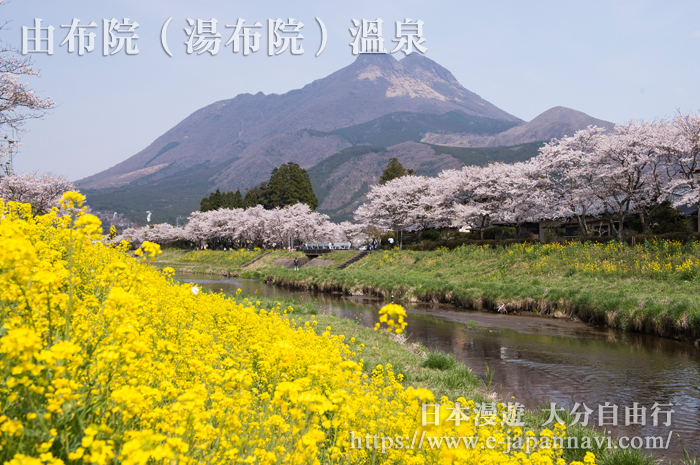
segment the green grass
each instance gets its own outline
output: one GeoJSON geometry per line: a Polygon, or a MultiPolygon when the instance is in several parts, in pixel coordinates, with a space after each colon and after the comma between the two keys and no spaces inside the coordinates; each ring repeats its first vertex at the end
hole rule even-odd
{"type": "Polygon", "coordinates": [[[154,266],[161,268],[168,266],[173,268],[179,273],[229,274],[238,275],[243,272],[265,268],[273,267],[278,260],[283,259],[301,258],[306,256],[303,252],[289,252],[285,250],[275,251],[262,256],[267,250],[255,249],[250,251],[240,250],[205,250],[195,251],[179,249],[165,249],[155,259],[154,266]],[[242,267],[248,262],[258,257],[262,257],[248,266],[242,267]]]}
{"type": "MultiPolygon", "coordinates": [[[[170,267],[174,269],[179,273],[188,273],[222,275],[239,275],[242,270],[246,270],[241,266],[262,255],[265,251],[259,249],[249,250],[230,250],[226,251],[220,250],[208,250],[192,251],[180,249],[164,249],[161,254],[157,256],[154,265],[159,268],[170,267]]],[[[265,263],[265,266],[272,266],[272,263],[265,263]]]]}
{"type": "Polygon", "coordinates": [[[358,251],[354,250],[350,250],[348,251],[335,251],[329,254],[324,255],[320,257],[321,260],[332,261],[333,263],[329,268],[334,268],[358,254],[358,251]]]}
{"type": "Polygon", "coordinates": [[[443,371],[452,369],[457,365],[457,361],[454,355],[441,352],[430,352],[427,357],[427,359],[423,362],[422,366],[428,368],[435,369],[443,371]]]}
{"type": "Polygon", "coordinates": [[[177,258],[177,262],[190,263],[199,263],[204,262],[212,264],[219,264],[232,267],[239,267],[262,255],[264,251],[260,249],[249,250],[241,249],[239,250],[205,250],[193,251],[184,254],[177,258]]]}
{"type": "Polygon", "coordinates": [[[295,317],[302,316],[307,319],[318,314],[319,312],[318,306],[311,301],[302,303],[290,298],[270,298],[254,295],[244,294],[240,294],[238,298],[246,298],[252,302],[260,302],[260,307],[269,310],[279,305],[283,309],[291,307],[294,309],[292,313],[295,317]]]}
{"type": "MultiPolygon", "coordinates": [[[[266,255],[245,268],[243,265],[262,255],[265,251],[258,249],[249,251],[241,250],[211,250],[191,251],[180,249],[164,249],[153,264],[159,268],[168,266],[174,268],[179,273],[193,273],[240,276],[250,278],[259,278],[263,276],[258,270],[274,267],[277,261],[283,259],[304,258],[305,254],[301,252],[276,251],[266,255]]],[[[334,268],[356,255],[358,251],[338,251],[318,257],[320,260],[333,262],[328,267],[334,268]]]]}
{"type": "Polygon", "coordinates": [[[700,458],[697,456],[692,456],[691,453],[686,450],[684,446],[681,441],[681,446],[683,454],[683,457],[680,462],[680,465],[700,465],[700,458]]]}

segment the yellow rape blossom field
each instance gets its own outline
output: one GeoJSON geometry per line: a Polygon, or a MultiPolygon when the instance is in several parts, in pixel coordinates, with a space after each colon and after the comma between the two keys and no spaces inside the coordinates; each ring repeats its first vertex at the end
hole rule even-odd
{"type": "MultiPolygon", "coordinates": [[[[114,463],[291,464],[456,463],[564,465],[556,439],[567,435],[562,425],[535,433],[505,424],[475,425],[474,421],[453,421],[441,415],[439,425],[422,426],[422,403],[434,401],[431,391],[402,386],[389,365],[376,367],[370,375],[363,374],[360,348],[326,330],[318,335],[313,324],[295,318],[291,308],[263,308],[244,298],[194,291],[191,285],[174,283],[169,269],[159,272],[146,263],[160,252],[158,245],[146,243],[132,255],[127,252],[128,245],[113,246],[103,239],[99,219],[82,211],[83,195],[68,192],[63,198],[64,209],[33,218],[28,205],[0,203],[0,461],[7,464],[114,463]],[[467,436],[477,438],[476,447],[443,448],[409,447],[380,450],[349,443],[351,433],[363,437],[467,436]],[[489,437],[502,438],[535,438],[553,446],[507,451],[503,444],[485,448],[489,437]]],[[[474,403],[463,398],[454,400],[473,409],[474,403]]],[[[589,465],[596,461],[590,452],[583,459],[589,465]]],[[[393,317],[403,311],[392,307],[388,314],[393,317]]],[[[444,397],[442,407],[455,406],[444,397]]]]}

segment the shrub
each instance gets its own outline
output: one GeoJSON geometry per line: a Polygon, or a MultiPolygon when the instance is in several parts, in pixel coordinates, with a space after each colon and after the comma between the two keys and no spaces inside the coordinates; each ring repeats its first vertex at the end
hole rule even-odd
{"type": "Polygon", "coordinates": [[[435,241],[439,239],[440,237],[440,231],[439,231],[435,229],[428,229],[422,233],[422,238],[427,241],[435,241]]]}
{"type": "Polygon", "coordinates": [[[516,227],[501,227],[497,226],[487,229],[484,234],[484,239],[489,240],[496,240],[513,239],[517,238],[516,227]]]}
{"type": "Polygon", "coordinates": [[[392,232],[388,232],[386,233],[381,235],[380,239],[383,246],[388,244],[388,239],[390,238],[394,239],[395,242],[396,240],[396,235],[392,232]]]}

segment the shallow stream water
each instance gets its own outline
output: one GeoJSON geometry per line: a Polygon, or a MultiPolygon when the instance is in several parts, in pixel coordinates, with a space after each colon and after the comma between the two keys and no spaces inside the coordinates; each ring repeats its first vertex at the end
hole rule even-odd
{"type": "MultiPolygon", "coordinates": [[[[506,315],[467,310],[447,305],[435,306],[407,304],[409,341],[420,342],[429,349],[452,353],[479,376],[486,378],[487,368],[493,375],[492,386],[504,400],[513,397],[529,409],[556,402],[558,407],[571,407],[576,403],[584,404],[593,410],[590,422],[598,426],[599,408],[607,402],[618,407],[618,426],[604,426],[616,437],[662,437],[665,443],[672,431],[668,450],[654,450],[655,457],[677,461],[681,456],[681,442],[692,455],[700,457],[700,350],[691,345],[663,338],[593,327],[580,323],[539,317],[506,315]],[[625,407],[633,408],[635,401],[641,407],[646,407],[646,425],[625,425],[625,407]],[[666,414],[658,414],[658,426],[653,425],[652,408],[655,403],[674,405],[660,410],[673,410],[670,426],[665,426],[666,414]]],[[[288,290],[254,280],[236,279],[214,279],[210,276],[180,275],[177,279],[198,284],[214,291],[235,292],[239,287],[246,294],[275,298],[290,297],[302,302],[311,300],[319,306],[321,312],[357,320],[367,327],[373,327],[378,320],[378,310],[383,304],[382,300],[288,290]]]]}

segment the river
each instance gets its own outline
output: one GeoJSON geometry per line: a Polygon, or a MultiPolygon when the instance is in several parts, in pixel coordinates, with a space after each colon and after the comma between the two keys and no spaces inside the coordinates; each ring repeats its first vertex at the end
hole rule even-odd
{"type": "MultiPolygon", "coordinates": [[[[598,424],[599,406],[617,406],[618,426],[605,425],[614,436],[641,437],[663,437],[665,442],[672,430],[669,450],[655,450],[655,456],[675,461],[681,457],[681,442],[692,455],[700,456],[700,350],[689,344],[659,337],[617,331],[569,321],[529,316],[506,315],[467,310],[448,305],[432,306],[406,303],[409,341],[420,342],[429,349],[452,353],[479,376],[486,377],[486,366],[493,375],[492,387],[504,399],[514,398],[530,409],[556,402],[558,407],[571,407],[576,403],[584,404],[593,410],[590,423],[598,424]],[[632,407],[646,407],[646,425],[625,424],[625,407],[632,407]],[[659,413],[657,426],[653,424],[652,407],[656,403],[673,407],[660,407],[660,411],[673,410],[670,427],[663,425],[668,415],[659,413]]],[[[313,300],[322,312],[359,320],[367,327],[373,327],[378,320],[378,310],[384,302],[378,299],[349,297],[336,294],[320,294],[285,289],[254,280],[238,279],[214,279],[210,276],[180,275],[177,279],[195,283],[212,290],[233,293],[239,288],[246,294],[275,298],[290,297],[302,302],[313,300]]]]}

